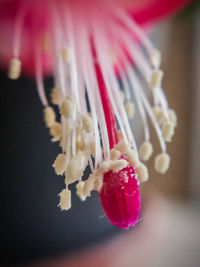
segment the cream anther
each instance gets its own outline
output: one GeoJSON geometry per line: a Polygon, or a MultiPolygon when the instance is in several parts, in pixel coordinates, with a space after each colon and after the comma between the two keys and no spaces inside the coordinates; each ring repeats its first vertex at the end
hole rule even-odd
{"type": "Polygon", "coordinates": [[[83,129],[79,126],[77,126],[76,129],[76,148],[77,152],[79,150],[84,151],[85,149],[85,144],[83,134],[83,129]]]}
{"type": "Polygon", "coordinates": [[[53,137],[53,141],[59,141],[62,135],[62,127],[61,123],[55,122],[50,128],[50,133],[53,137]]]}
{"type": "Polygon", "coordinates": [[[120,159],[121,155],[120,151],[116,150],[117,149],[112,149],[110,152],[110,156],[111,160],[116,160],[120,159]]]}
{"type": "Polygon", "coordinates": [[[161,85],[162,80],[163,76],[163,72],[160,70],[155,69],[152,73],[150,84],[150,86],[152,89],[155,88],[162,86],[161,85]]]}
{"type": "Polygon", "coordinates": [[[136,151],[129,148],[126,152],[128,160],[129,161],[131,165],[133,165],[134,168],[138,167],[140,164],[140,163],[137,152],[136,151]]]}
{"type": "Polygon", "coordinates": [[[114,148],[122,153],[126,153],[129,148],[129,147],[123,140],[121,141],[116,145],[115,146],[114,148]]]}
{"type": "Polygon", "coordinates": [[[169,109],[168,112],[169,120],[171,124],[175,127],[177,126],[177,119],[178,121],[177,116],[174,110],[173,109],[169,109]]]}
{"type": "Polygon", "coordinates": [[[134,103],[130,101],[129,101],[125,103],[125,107],[128,118],[130,119],[134,117],[135,109],[134,103]]]}
{"type": "Polygon", "coordinates": [[[66,175],[65,178],[65,182],[66,184],[70,184],[75,182],[80,179],[83,175],[83,168],[82,170],[79,166],[78,168],[78,162],[77,162],[73,160],[71,160],[67,167],[66,175]]]}
{"type": "Polygon", "coordinates": [[[162,135],[165,141],[170,142],[171,142],[171,140],[174,134],[174,125],[171,123],[164,123],[162,127],[162,135]]]}
{"type": "Polygon", "coordinates": [[[84,115],[82,119],[83,125],[84,130],[88,133],[92,132],[93,127],[93,123],[92,119],[89,115],[85,115],[85,117],[84,115]]]}
{"type": "Polygon", "coordinates": [[[10,79],[15,80],[19,78],[21,73],[21,61],[19,59],[15,58],[14,58],[12,59],[11,59],[9,67],[8,76],[10,79]]]}
{"type": "Polygon", "coordinates": [[[75,182],[80,179],[83,175],[83,174],[85,167],[85,157],[82,152],[79,151],[76,156],[77,157],[72,158],[69,163],[67,167],[67,169],[65,173],[65,182],[66,184],[70,184],[75,182]]]}
{"type": "Polygon", "coordinates": [[[143,164],[140,164],[139,167],[136,168],[136,173],[138,174],[138,178],[140,182],[141,183],[146,182],[148,180],[149,176],[147,167],[143,164]]]}
{"type": "Polygon", "coordinates": [[[94,187],[94,178],[91,174],[89,177],[85,182],[83,190],[83,194],[87,197],[91,195],[90,194],[94,187]]]}
{"type": "Polygon", "coordinates": [[[140,154],[140,158],[144,161],[145,161],[149,160],[153,152],[153,148],[152,144],[148,141],[145,141],[145,143],[144,141],[140,147],[139,154],[140,154]]]}
{"type": "Polygon", "coordinates": [[[153,67],[157,69],[158,68],[160,67],[161,59],[161,54],[159,50],[155,49],[151,51],[149,57],[150,57],[150,61],[153,67]]]}
{"type": "Polygon", "coordinates": [[[44,108],[44,118],[45,124],[48,128],[52,127],[55,122],[56,118],[55,112],[54,111],[52,107],[48,106],[44,108]]]}
{"type": "Polygon", "coordinates": [[[140,163],[137,152],[131,149],[124,141],[120,141],[117,145],[115,145],[114,149],[118,150],[119,151],[123,154],[123,153],[127,155],[128,160],[130,163],[131,164],[135,167],[139,166],[140,163]]]}
{"type": "Polygon", "coordinates": [[[61,93],[59,89],[60,88],[55,87],[52,89],[51,96],[51,102],[55,105],[59,105],[61,101],[61,93]]]}
{"type": "Polygon", "coordinates": [[[65,189],[61,191],[59,195],[60,199],[60,202],[58,206],[62,209],[60,210],[67,210],[71,208],[71,191],[67,189],[65,189]]]}
{"type": "Polygon", "coordinates": [[[159,124],[162,125],[166,120],[166,118],[164,112],[161,107],[157,106],[153,107],[153,112],[159,124]]]}
{"type": "Polygon", "coordinates": [[[83,193],[83,190],[85,183],[84,181],[80,181],[76,186],[77,191],[76,192],[79,197],[82,201],[85,201],[86,197],[83,193]]]}
{"type": "Polygon", "coordinates": [[[103,183],[103,177],[101,176],[97,177],[96,177],[94,181],[93,191],[94,190],[95,190],[99,192],[101,190],[103,183]]]}
{"type": "Polygon", "coordinates": [[[68,62],[69,60],[69,48],[65,46],[65,47],[62,48],[61,52],[62,58],[64,62],[68,62]]]}
{"type": "Polygon", "coordinates": [[[66,155],[64,154],[58,154],[58,155],[53,164],[53,166],[57,175],[63,175],[66,169],[66,155]]]}
{"type": "Polygon", "coordinates": [[[71,98],[70,97],[66,97],[64,101],[62,103],[60,108],[60,112],[63,116],[67,118],[71,118],[73,113],[74,108],[74,104],[71,98]]]}
{"type": "Polygon", "coordinates": [[[166,173],[167,169],[168,170],[170,163],[170,156],[166,153],[162,153],[158,155],[157,155],[155,159],[154,166],[156,171],[162,174],[166,173]]]}
{"type": "Polygon", "coordinates": [[[121,170],[126,167],[127,167],[128,163],[128,161],[123,159],[121,159],[119,160],[111,161],[110,163],[110,167],[109,169],[115,172],[117,172],[121,170]]]}
{"type": "Polygon", "coordinates": [[[110,165],[111,161],[104,161],[100,163],[99,167],[96,172],[97,174],[98,175],[99,175],[110,170],[110,165]]]}

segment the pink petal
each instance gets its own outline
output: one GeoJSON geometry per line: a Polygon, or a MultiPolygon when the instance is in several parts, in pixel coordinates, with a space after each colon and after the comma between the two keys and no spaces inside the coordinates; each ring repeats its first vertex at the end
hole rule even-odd
{"type": "Polygon", "coordinates": [[[193,0],[156,0],[152,1],[144,1],[144,6],[141,6],[135,10],[133,6],[133,9],[129,8],[129,12],[138,23],[143,25],[144,24],[149,24],[157,22],[160,20],[165,18],[179,11],[184,7],[189,4],[193,2],[193,0]]]}

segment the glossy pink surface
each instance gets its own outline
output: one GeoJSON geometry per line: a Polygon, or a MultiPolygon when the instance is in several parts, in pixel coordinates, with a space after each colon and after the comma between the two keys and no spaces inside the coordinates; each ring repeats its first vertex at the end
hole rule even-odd
{"type": "Polygon", "coordinates": [[[110,222],[114,225],[123,229],[127,229],[132,226],[133,227],[138,221],[140,213],[141,208],[139,187],[135,176],[136,176],[134,168],[131,166],[129,166],[116,173],[111,171],[104,173],[103,180],[103,186],[99,194],[100,198],[104,211],[110,222]]]}

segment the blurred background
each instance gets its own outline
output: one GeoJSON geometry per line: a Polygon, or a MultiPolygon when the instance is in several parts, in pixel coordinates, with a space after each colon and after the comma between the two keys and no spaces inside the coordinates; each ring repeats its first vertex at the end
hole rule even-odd
{"type": "MultiPolygon", "coordinates": [[[[162,47],[163,65],[165,76],[163,85],[171,107],[175,109],[178,115],[178,127],[172,143],[167,147],[172,160],[170,169],[163,177],[159,175],[151,168],[150,183],[154,185],[167,199],[171,210],[171,227],[168,229],[167,234],[159,250],[157,262],[149,266],[200,266],[200,233],[199,229],[200,225],[200,162],[199,158],[200,140],[200,107],[199,103],[200,97],[200,54],[199,50],[200,44],[200,15],[199,10],[194,8],[191,14],[188,10],[165,22],[154,30],[152,34],[152,38],[157,43],[158,47],[162,47]]],[[[148,163],[153,164],[153,161],[148,163]]]]}
{"type": "MultiPolygon", "coordinates": [[[[200,51],[200,11],[196,8],[183,12],[175,17],[160,24],[152,31],[151,38],[161,50],[163,57],[163,69],[165,74],[163,86],[171,107],[178,113],[178,126],[172,143],[168,144],[168,151],[172,160],[171,167],[166,175],[162,176],[153,171],[153,160],[148,163],[151,178],[148,183],[142,186],[143,200],[143,212],[140,223],[132,230],[123,232],[110,225],[105,217],[99,203],[97,194],[82,204],[78,199],[73,199],[73,207],[67,215],[58,211],[56,196],[62,187],[62,182],[54,174],[51,165],[58,149],[49,142],[48,130],[43,126],[42,111],[37,95],[34,82],[23,78],[16,82],[9,81],[4,73],[0,74],[3,113],[1,118],[3,135],[2,141],[3,155],[1,170],[1,225],[1,266],[11,265],[16,266],[24,264],[28,266],[73,266],[142,267],[180,267],[200,267],[200,162],[199,158],[200,142],[200,51]]],[[[157,141],[154,136],[155,150],[159,151],[157,141]]],[[[46,82],[47,87],[51,88],[52,83],[51,79],[46,82]]]]}
{"type": "Polygon", "coordinates": [[[177,134],[174,138],[174,142],[169,145],[169,150],[172,157],[172,166],[166,176],[167,184],[165,179],[159,179],[155,172],[152,176],[156,178],[152,181],[164,192],[168,195],[175,196],[184,199],[192,198],[199,202],[200,194],[200,183],[198,152],[200,131],[199,127],[200,119],[199,106],[198,102],[200,85],[199,80],[200,56],[199,52],[200,32],[200,21],[198,9],[193,14],[187,10],[178,15],[174,18],[163,23],[153,31],[152,38],[162,50],[163,60],[163,67],[165,75],[164,80],[164,85],[165,91],[170,104],[177,112],[179,120],[179,126],[177,129],[177,134]]]}

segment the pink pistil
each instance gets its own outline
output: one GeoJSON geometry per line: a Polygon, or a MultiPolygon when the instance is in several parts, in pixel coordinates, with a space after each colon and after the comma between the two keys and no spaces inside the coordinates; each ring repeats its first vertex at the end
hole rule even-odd
{"type": "Polygon", "coordinates": [[[110,145],[110,149],[112,149],[118,142],[118,136],[115,118],[112,110],[112,106],[110,102],[108,94],[106,88],[101,72],[100,68],[98,64],[95,64],[96,71],[98,82],[99,85],[101,98],[104,111],[105,118],[108,132],[109,141],[110,145]]]}
{"type": "MultiPolygon", "coordinates": [[[[123,169],[118,172],[108,171],[103,174],[103,185],[101,190],[99,194],[100,200],[104,210],[105,214],[112,224],[123,229],[127,229],[137,223],[141,208],[140,199],[140,195],[138,182],[136,178],[136,173],[134,167],[131,165],[123,169]]],[[[105,116],[107,126],[110,145],[111,150],[118,142],[117,128],[115,119],[110,101],[108,95],[104,81],[98,64],[95,65],[98,80],[99,88],[105,116]]]]}
{"type": "Polygon", "coordinates": [[[116,173],[116,172],[111,171],[104,173],[103,182],[103,186],[100,192],[99,196],[106,215],[112,224],[123,229],[127,229],[132,226],[133,226],[137,223],[140,212],[140,194],[139,189],[138,182],[136,178],[136,174],[133,166],[129,166],[116,173]]]}

